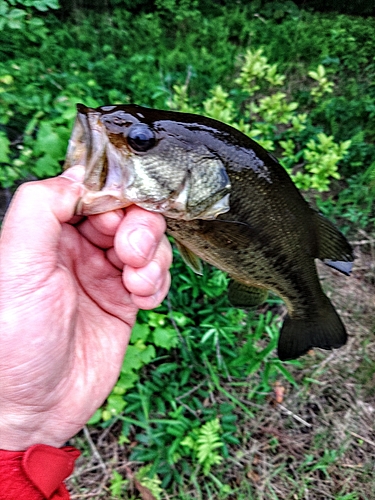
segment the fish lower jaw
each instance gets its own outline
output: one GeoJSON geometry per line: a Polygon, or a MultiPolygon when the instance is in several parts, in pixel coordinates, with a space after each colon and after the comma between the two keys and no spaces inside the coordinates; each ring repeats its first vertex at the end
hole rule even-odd
{"type": "Polygon", "coordinates": [[[133,204],[133,202],[120,197],[118,191],[113,190],[113,192],[107,190],[105,194],[102,192],[91,192],[87,191],[81,198],[78,203],[75,211],[76,215],[80,215],[87,216],[106,212],[127,207],[133,204]]]}
{"type": "Polygon", "coordinates": [[[165,217],[177,220],[190,220],[189,215],[184,208],[181,209],[177,208],[167,200],[159,203],[151,201],[143,201],[145,202],[139,201],[133,203],[147,211],[158,213],[160,213],[165,217]]]}

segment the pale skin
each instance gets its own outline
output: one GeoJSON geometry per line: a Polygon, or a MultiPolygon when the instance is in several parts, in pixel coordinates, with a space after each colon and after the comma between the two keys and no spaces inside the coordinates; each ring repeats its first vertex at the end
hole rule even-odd
{"type": "Polygon", "coordinates": [[[24,450],[37,443],[60,447],[81,429],[93,413],[106,399],[117,379],[138,309],[151,309],[159,305],[168,292],[170,281],[169,269],[172,258],[171,248],[165,235],[165,221],[161,215],[147,212],[135,206],[82,219],[74,218],[74,210],[82,191],[83,167],[78,166],[68,170],[63,176],[25,184],[18,191],[4,220],[0,242],[0,450],[24,450]]]}

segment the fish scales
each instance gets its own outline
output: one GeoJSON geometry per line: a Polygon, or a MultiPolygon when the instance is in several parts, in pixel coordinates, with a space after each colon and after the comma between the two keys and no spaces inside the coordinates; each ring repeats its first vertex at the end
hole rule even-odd
{"type": "Polygon", "coordinates": [[[88,215],[134,204],[165,215],[169,234],[175,238],[186,262],[197,270],[197,256],[227,273],[231,278],[228,293],[233,306],[251,307],[265,300],[267,290],[273,291],[285,301],[288,313],[281,330],[278,347],[279,358],[283,360],[296,358],[314,347],[329,349],[345,344],[347,337],[345,328],[331,303],[322,290],[316,271],[314,259],[319,258],[327,264],[346,274],[350,273],[353,257],[350,245],[336,228],[308,205],[278,161],[258,144],[234,128],[212,119],[196,115],[149,109],[134,105],[110,106],[92,109],[78,104],[78,116],[67,153],[66,168],[80,162],[86,166],[85,184],[87,189],[76,212],[88,215]]]}

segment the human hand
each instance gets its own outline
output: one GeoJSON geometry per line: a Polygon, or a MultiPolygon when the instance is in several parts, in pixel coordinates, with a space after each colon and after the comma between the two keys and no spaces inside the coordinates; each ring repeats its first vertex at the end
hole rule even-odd
{"type": "Polygon", "coordinates": [[[23,450],[36,443],[60,447],[81,428],[107,397],[118,377],[138,308],[149,309],[157,307],[166,295],[171,281],[168,270],[172,258],[171,249],[165,234],[165,221],[161,215],[147,212],[135,206],[82,219],[73,216],[76,204],[82,192],[83,167],[75,167],[56,178],[24,184],[15,195],[3,225],[0,245],[0,449],[23,450]]]}

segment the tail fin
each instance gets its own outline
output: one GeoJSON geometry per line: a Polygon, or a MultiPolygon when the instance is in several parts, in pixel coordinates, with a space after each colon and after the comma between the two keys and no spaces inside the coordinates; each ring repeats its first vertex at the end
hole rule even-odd
{"type": "Polygon", "coordinates": [[[328,298],[325,296],[326,302],[323,308],[314,316],[302,319],[297,319],[287,316],[281,329],[278,346],[278,357],[283,361],[294,359],[304,354],[311,349],[315,347],[326,349],[338,348],[344,345],[347,340],[347,334],[344,326],[340,318],[328,298]]]}

